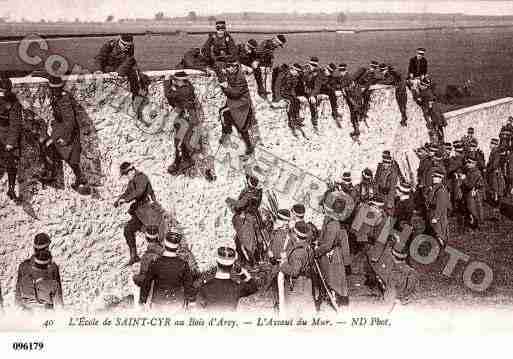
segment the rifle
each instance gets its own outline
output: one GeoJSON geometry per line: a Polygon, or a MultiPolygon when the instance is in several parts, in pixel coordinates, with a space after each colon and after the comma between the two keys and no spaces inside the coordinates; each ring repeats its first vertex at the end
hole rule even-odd
{"type": "Polygon", "coordinates": [[[333,293],[329,288],[323,275],[321,271],[320,266],[316,258],[313,258],[314,266],[315,264],[315,269],[321,281],[321,283],[328,296],[331,305],[335,312],[338,312],[337,306],[336,299],[333,293]]]}

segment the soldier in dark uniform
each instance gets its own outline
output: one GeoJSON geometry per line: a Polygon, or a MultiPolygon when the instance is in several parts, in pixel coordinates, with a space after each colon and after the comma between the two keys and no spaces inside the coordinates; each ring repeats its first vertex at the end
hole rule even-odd
{"type": "Polygon", "coordinates": [[[372,61],[368,68],[361,68],[352,76],[357,85],[362,89],[363,103],[362,116],[366,117],[369,109],[371,93],[370,87],[375,84],[376,84],[382,79],[382,75],[379,73],[378,69],[379,65],[377,61],[372,61]]]}
{"type": "Polygon", "coordinates": [[[266,83],[265,79],[262,75],[263,70],[267,74],[272,69],[273,69],[271,83],[272,90],[274,90],[276,79],[275,72],[273,68],[274,54],[277,48],[283,48],[286,42],[286,37],[280,33],[271,39],[264,40],[260,43],[257,48],[257,59],[259,63],[257,68],[255,71],[255,78],[257,83],[258,89],[258,94],[263,97],[267,95],[266,83]]]}
{"type": "MultiPolygon", "coordinates": [[[[412,226],[412,220],[415,209],[415,203],[414,199],[412,195],[413,188],[409,183],[403,182],[399,182],[396,188],[396,196],[394,208],[394,212],[393,216],[395,219],[394,228],[400,232],[402,232],[406,226],[412,226]]],[[[414,234],[413,232],[408,241],[407,245],[408,245],[414,234]]]]}
{"type": "Polygon", "coordinates": [[[475,137],[475,131],[473,127],[469,127],[467,130],[467,134],[466,135],[462,137],[461,141],[463,144],[465,151],[468,151],[470,145],[473,141],[477,141],[477,139],[475,137]]]}
{"type": "Polygon", "coordinates": [[[177,256],[177,252],[181,238],[181,236],[166,236],[163,244],[164,250],[161,256],[151,263],[145,275],[141,287],[140,304],[147,303],[153,283],[153,290],[151,304],[166,310],[173,309],[178,312],[187,307],[190,302],[194,302],[196,292],[193,285],[193,281],[192,272],[187,262],[177,256]]]}
{"type": "Polygon", "coordinates": [[[483,213],[482,192],[485,188],[485,181],[482,175],[482,173],[477,166],[478,162],[476,158],[470,157],[466,159],[466,171],[463,177],[462,185],[462,189],[465,200],[468,217],[468,225],[473,229],[478,229],[483,219],[483,213]]]}
{"type": "Polygon", "coordinates": [[[305,66],[306,69],[303,73],[303,79],[305,86],[305,95],[309,102],[309,106],[311,115],[311,120],[313,127],[316,132],[318,131],[318,105],[319,99],[318,97],[321,93],[321,89],[323,85],[327,83],[327,77],[320,68],[319,59],[313,56],[305,66]]]}
{"type": "Polygon", "coordinates": [[[313,252],[306,240],[307,234],[307,227],[301,223],[297,223],[294,228],[290,233],[290,241],[292,245],[285,248],[281,253],[280,258],[279,271],[283,273],[284,277],[284,289],[286,309],[285,312],[294,317],[313,313],[315,310],[315,301],[313,296],[314,290],[312,278],[313,276],[313,252]]]}
{"type": "Polygon", "coordinates": [[[325,216],[318,243],[315,249],[315,255],[319,260],[319,265],[330,290],[334,291],[338,305],[349,305],[348,284],[346,274],[351,274],[351,257],[349,249],[349,241],[348,237],[347,226],[343,224],[332,215],[332,213],[341,214],[344,210],[346,203],[341,199],[330,200],[328,197],[323,205],[325,216]]]}
{"type": "Polygon", "coordinates": [[[389,152],[383,152],[382,163],[379,164],[376,172],[374,181],[376,185],[376,193],[383,195],[385,199],[385,209],[389,215],[390,214],[393,213],[393,209],[396,191],[396,186],[399,180],[400,176],[398,170],[394,165],[394,161],[389,152]]]}
{"type": "Polygon", "coordinates": [[[177,66],[178,69],[192,69],[204,71],[209,64],[208,60],[201,54],[201,48],[192,48],[184,53],[183,58],[177,66]]]}
{"type": "Polygon", "coordinates": [[[284,250],[284,246],[288,245],[287,239],[291,230],[291,215],[290,210],[286,209],[280,209],[277,213],[276,220],[274,225],[274,229],[272,230],[270,235],[271,239],[268,250],[268,256],[272,265],[276,265],[280,259],[280,253],[284,250]]]}
{"type": "Polygon", "coordinates": [[[58,266],[52,262],[52,258],[51,253],[46,249],[36,251],[33,257],[22,262],[19,267],[16,285],[15,301],[16,305],[22,309],[31,311],[34,310],[52,310],[56,307],[62,307],[63,303],[62,286],[58,266]]]}
{"type": "Polygon", "coordinates": [[[431,140],[434,143],[438,143],[443,142],[444,136],[444,129],[447,125],[444,115],[438,102],[433,92],[431,79],[427,76],[420,81],[419,90],[419,100],[418,102],[422,109],[431,140]]]}
{"type": "Polygon", "coordinates": [[[216,21],[216,33],[210,33],[208,38],[202,48],[202,55],[208,60],[211,67],[213,67],[217,75],[222,78],[221,74],[225,64],[227,57],[237,56],[237,47],[235,42],[231,35],[226,30],[226,21],[216,21]]]}
{"type": "Polygon", "coordinates": [[[374,195],[375,191],[375,185],[372,172],[369,168],[365,168],[362,172],[361,180],[360,183],[355,186],[356,200],[356,205],[359,205],[361,203],[365,203],[369,201],[374,195]]]}
{"type": "Polygon", "coordinates": [[[321,83],[320,94],[327,95],[329,100],[332,116],[338,126],[338,118],[340,117],[338,113],[338,109],[337,96],[336,92],[338,87],[337,85],[338,79],[334,79],[334,74],[338,72],[337,66],[333,63],[329,63],[322,71],[323,75],[321,78],[321,83]]]}
{"type": "Polygon", "coordinates": [[[178,175],[194,165],[192,156],[199,151],[199,143],[195,144],[191,142],[191,137],[201,123],[199,112],[199,105],[192,83],[188,80],[186,72],[180,71],[173,76],[166,92],[166,97],[170,106],[173,107],[180,120],[186,121],[188,125],[185,131],[181,128],[182,124],[175,120],[175,135],[174,139],[175,157],[173,164],[168,168],[168,172],[172,175],[178,175]]]}
{"type": "Polygon", "coordinates": [[[451,209],[450,197],[446,186],[444,182],[445,178],[445,173],[436,171],[432,175],[432,185],[428,189],[426,197],[426,206],[428,209],[428,219],[435,236],[441,247],[446,247],[449,237],[449,227],[448,214],[451,209]]]}
{"type": "MultiPolygon", "coordinates": [[[[146,274],[151,264],[163,254],[164,248],[161,241],[159,237],[159,228],[153,225],[146,228],[145,236],[147,243],[147,247],[146,251],[141,258],[139,273],[133,276],[134,283],[138,286],[142,286],[146,274]]],[[[174,233],[171,231],[168,235],[168,242],[174,233]]]]}
{"type": "MultiPolygon", "coordinates": [[[[239,63],[245,67],[250,69],[253,74],[258,67],[257,51],[256,51],[258,44],[255,39],[250,39],[246,42],[237,45],[237,54],[239,63]]],[[[257,84],[258,86],[258,81],[257,84]]]]}
{"type": "Polygon", "coordinates": [[[493,209],[494,220],[500,220],[500,203],[504,197],[506,192],[506,183],[503,171],[504,164],[503,166],[504,159],[503,152],[503,148],[499,147],[499,139],[493,138],[490,145],[490,155],[486,170],[487,181],[488,185],[488,197],[493,209]]]}
{"type": "Polygon", "coordinates": [[[509,116],[507,122],[507,124],[501,127],[500,134],[500,138],[504,137],[504,141],[500,143],[500,144],[505,146],[507,150],[511,150],[513,146],[511,139],[512,138],[513,130],[513,116],[509,116]]]}
{"type": "Polygon", "coordinates": [[[18,200],[15,190],[18,164],[21,153],[22,115],[22,108],[16,96],[12,91],[12,83],[10,79],[6,79],[0,78],[0,179],[3,178],[4,173],[7,172],[8,178],[8,189],[7,196],[14,201],[18,200]]]}
{"type": "Polygon", "coordinates": [[[419,90],[419,85],[421,80],[427,75],[428,71],[428,64],[426,58],[424,57],[426,49],[422,48],[418,48],[416,51],[416,56],[412,57],[409,61],[408,72],[408,84],[412,92],[414,98],[417,99],[419,90]]]}
{"type": "Polygon", "coordinates": [[[455,141],[453,146],[454,150],[454,156],[450,157],[447,164],[447,178],[448,188],[450,192],[451,200],[453,211],[456,217],[457,226],[457,230],[461,232],[463,230],[466,210],[465,202],[463,197],[462,184],[465,167],[464,149],[461,141],[455,141]]]}
{"type": "Polygon", "coordinates": [[[245,156],[250,156],[254,151],[254,146],[249,134],[249,130],[256,125],[256,120],[252,101],[249,90],[247,81],[241,68],[236,59],[232,57],[227,60],[226,66],[226,81],[220,84],[227,98],[225,106],[221,108],[220,113],[222,120],[222,136],[219,142],[224,143],[228,140],[232,131],[232,127],[235,126],[245,144],[246,148],[245,156]]]}
{"type": "Polygon", "coordinates": [[[49,80],[50,91],[51,95],[50,102],[53,113],[53,118],[51,122],[52,132],[50,137],[44,141],[45,155],[51,165],[47,172],[46,180],[51,181],[55,178],[57,169],[56,162],[61,160],[67,163],[73,171],[75,177],[75,181],[71,188],[82,194],[87,194],[87,181],[83,175],[81,169],[81,138],[79,120],[78,118],[79,114],[78,104],[71,94],[63,89],[64,83],[61,78],[52,76],[49,80]]]}
{"type": "Polygon", "coordinates": [[[135,53],[133,39],[133,35],[123,34],[116,40],[110,40],[101,47],[99,54],[95,57],[97,69],[100,69],[96,72],[104,73],[115,72],[122,76],[126,76],[128,79],[130,90],[134,97],[138,95],[146,95],[149,80],[146,76],[140,73],[134,55],[135,53]]]}
{"type": "Polygon", "coordinates": [[[477,162],[477,168],[482,172],[480,173],[484,174],[486,167],[486,162],[485,157],[483,152],[478,146],[478,144],[477,139],[472,139],[468,145],[468,148],[466,156],[468,158],[470,157],[475,159],[477,162]]]}
{"type": "Polygon", "coordinates": [[[232,221],[236,232],[235,242],[237,250],[241,259],[250,265],[254,265],[259,260],[257,248],[262,239],[260,235],[261,228],[259,228],[259,209],[262,199],[262,189],[258,187],[259,183],[257,178],[250,175],[246,175],[247,187],[243,189],[237,201],[231,198],[227,198],[226,202],[230,208],[234,213],[232,221]]]}
{"type": "Polygon", "coordinates": [[[301,127],[304,125],[303,120],[300,116],[300,102],[297,91],[301,83],[300,73],[302,72],[302,67],[297,63],[292,65],[288,71],[283,76],[279,84],[280,86],[280,94],[288,103],[288,124],[295,136],[297,136],[296,131],[298,129],[302,131],[301,127]]]}
{"type": "Polygon", "coordinates": [[[395,96],[402,118],[401,123],[402,127],[407,125],[407,116],[406,112],[407,100],[406,83],[402,79],[400,73],[395,70],[391,65],[381,64],[380,69],[383,75],[383,79],[379,83],[386,85],[394,86],[395,90],[395,96]]]}
{"type": "Polygon", "coordinates": [[[346,101],[349,108],[351,121],[353,128],[352,137],[359,136],[359,122],[364,116],[364,100],[362,87],[356,84],[352,77],[347,70],[347,65],[343,63],[338,65],[337,70],[333,72],[332,77],[333,85],[337,91],[341,91],[346,101]]]}
{"type": "Polygon", "coordinates": [[[114,206],[116,208],[121,204],[133,202],[130,207],[128,212],[132,218],[124,225],[124,234],[130,253],[130,259],[127,265],[131,265],[141,260],[137,254],[136,242],[135,233],[141,231],[144,226],[155,224],[156,218],[151,203],[157,201],[151,184],[147,176],[143,173],[137,170],[131,163],[123,162],[120,167],[120,172],[121,176],[130,176],[130,180],[124,193],[115,201],[114,206]]]}
{"type": "Polygon", "coordinates": [[[236,311],[240,299],[251,295],[257,292],[258,288],[256,282],[245,268],[241,268],[240,276],[241,280],[237,281],[231,278],[231,272],[237,256],[234,249],[227,247],[219,247],[217,253],[217,270],[215,278],[203,283],[199,290],[197,297],[197,301],[200,307],[205,308],[210,312],[221,312],[236,311]]]}
{"type": "Polygon", "coordinates": [[[298,223],[302,223],[306,226],[307,230],[307,235],[306,239],[307,243],[312,244],[317,240],[318,230],[316,226],[311,222],[305,222],[306,207],[302,204],[295,204],[290,211],[292,219],[291,220],[291,225],[294,225],[298,223]]]}

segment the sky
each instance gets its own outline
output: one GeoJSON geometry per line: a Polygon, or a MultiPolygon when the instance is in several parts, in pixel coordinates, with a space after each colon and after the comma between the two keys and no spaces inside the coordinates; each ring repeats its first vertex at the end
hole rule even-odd
{"type": "Polygon", "coordinates": [[[57,20],[61,18],[72,20],[78,17],[83,20],[103,20],[112,13],[116,18],[152,18],[156,12],[163,11],[168,16],[184,16],[190,11],[194,11],[200,15],[209,15],[224,12],[256,11],[261,12],[335,12],[339,11],[364,12],[423,12],[446,13],[463,13],[471,15],[513,15],[513,2],[498,0],[487,1],[477,0],[374,0],[278,0],[257,1],[205,0],[56,0],[0,0],[0,16],[7,16],[11,19],[19,19],[24,18],[38,21],[42,18],[53,20],[57,20]]]}

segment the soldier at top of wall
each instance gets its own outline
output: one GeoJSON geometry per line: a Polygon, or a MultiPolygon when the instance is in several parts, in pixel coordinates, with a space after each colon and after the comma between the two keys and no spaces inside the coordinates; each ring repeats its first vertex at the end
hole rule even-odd
{"type": "Polygon", "coordinates": [[[273,67],[274,59],[274,52],[279,48],[283,48],[287,41],[285,36],[283,34],[279,34],[270,39],[263,40],[258,46],[256,51],[257,55],[258,65],[255,71],[255,78],[258,88],[258,93],[261,97],[266,98],[270,91],[274,91],[275,78],[274,74],[275,74],[273,67]],[[267,89],[267,82],[266,80],[267,76],[272,70],[271,89],[267,89]]]}
{"type": "Polygon", "coordinates": [[[103,45],[95,59],[96,65],[98,69],[96,73],[109,73],[113,72],[128,78],[129,86],[133,99],[137,96],[146,96],[149,83],[149,77],[140,72],[135,58],[135,49],[132,35],[126,34],[122,34],[119,38],[110,40],[103,45]]]}
{"type": "Polygon", "coordinates": [[[250,129],[256,126],[256,119],[252,100],[250,94],[248,84],[245,76],[236,58],[234,56],[226,58],[226,76],[220,84],[222,90],[226,96],[226,104],[220,109],[220,113],[222,124],[222,135],[220,141],[223,144],[230,142],[230,136],[232,132],[232,127],[235,127],[240,135],[246,147],[244,158],[252,155],[254,151],[254,145],[249,133],[250,129]]]}
{"type": "Polygon", "coordinates": [[[412,92],[414,99],[417,99],[418,95],[420,82],[428,73],[428,63],[425,57],[426,48],[419,47],[416,51],[416,55],[409,60],[408,73],[408,84],[412,92]]]}
{"type": "Polygon", "coordinates": [[[217,270],[214,278],[204,282],[200,288],[197,297],[197,302],[200,308],[204,308],[210,312],[219,312],[236,311],[240,299],[251,295],[257,292],[258,288],[255,280],[245,268],[241,267],[240,273],[235,273],[240,276],[240,280],[232,279],[231,273],[236,259],[236,251],[229,247],[220,247],[217,251],[217,255],[216,259],[217,265],[217,270]]]}
{"type": "MultiPolygon", "coordinates": [[[[214,70],[218,77],[222,78],[222,74],[227,57],[237,56],[237,47],[235,42],[230,33],[226,31],[226,21],[220,20],[215,23],[216,32],[209,34],[207,39],[202,48],[202,54],[207,60],[209,64],[214,70]]],[[[224,81],[221,78],[220,81],[224,81]]]]}
{"type": "Polygon", "coordinates": [[[379,83],[386,85],[394,86],[395,90],[395,96],[401,115],[401,125],[406,127],[407,123],[407,115],[406,111],[407,101],[406,82],[401,78],[401,74],[391,66],[383,63],[379,68],[383,75],[383,79],[379,83]]]}
{"type": "Polygon", "coordinates": [[[12,91],[12,83],[10,79],[5,79],[1,78],[0,81],[0,180],[7,171],[8,179],[8,189],[7,196],[14,201],[18,200],[15,190],[18,165],[21,152],[22,118],[22,108],[16,96],[12,91]]]}

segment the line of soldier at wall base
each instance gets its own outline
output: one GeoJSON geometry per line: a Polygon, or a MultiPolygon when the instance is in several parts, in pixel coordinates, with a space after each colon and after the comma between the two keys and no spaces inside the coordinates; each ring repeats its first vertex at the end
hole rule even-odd
{"type": "MultiPolygon", "coordinates": [[[[487,163],[479,147],[472,127],[460,140],[440,145],[428,144],[415,150],[420,160],[415,187],[410,183],[388,151],[384,152],[375,174],[367,168],[362,171],[360,183],[354,185],[350,172],[344,172],[340,180],[332,183],[320,202],[325,216],[321,228],[306,220],[307,216],[305,205],[299,203],[290,208],[280,208],[276,197],[270,207],[263,208],[264,191],[256,177],[246,173],[247,185],[237,199],[227,198],[226,204],[233,211],[234,247],[219,247],[217,255],[217,271],[214,278],[195,285],[197,274],[186,259],[177,252],[183,237],[180,231],[168,231],[163,236],[155,221],[154,194],[149,177],[127,162],[120,166],[121,175],[130,177],[127,189],[116,202],[115,207],[130,202],[130,221],[126,224],[124,233],[129,249],[130,265],[141,261],[139,271],[132,280],[140,287],[139,304],[159,309],[225,311],[235,311],[240,298],[255,294],[259,288],[263,291],[272,290],[274,307],[279,310],[278,272],[283,274],[287,313],[298,315],[321,310],[323,302],[338,309],[350,304],[348,277],[352,275],[354,263],[363,259],[366,286],[384,300],[405,304],[412,300],[419,285],[419,279],[411,264],[409,244],[417,234],[426,234],[435,238],[442,249],[452,240],[448,225],[451,217],[456,219],[456,233],[479,230],[486,220],[483,210],[486,202],[493,208],[491,221],[503,220],[499,208],[504,199],[513,194],[513,117],[510,117],[497,138],[491,139],[491,152],[487,163]],[[406,225],[415,228],[405,246],[401,246],[397,235],[391,234],[383,245],[379,245],[378,237],[389,219],[395,219],[394,228],[400,233],[406,225]],[[359,212],[371,207],[379,219],[374,226],[364,223],[355,230],[352,225],[359,212]],[[147,248],[141,259],[138,255],[135,234],[139,231],[145,233],[147,248]],[[257,273],[263,266],[271,266],[264,283],[257,283],[250,273],[257,273]],[[348,210],[347,195],[356,203],[341,221],[338,216],[348,210]]],[[[59,270],[49,253],[50,238],[42,232],[34,238],[34,255],[19,266],[15,302],[21,307],[50,309],[63,304],[59,270]]],[[[512,206],[506,216],[513,219],[512,206]]]]}

